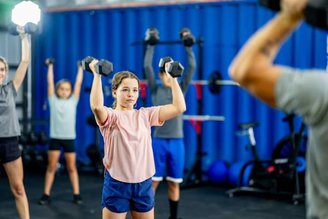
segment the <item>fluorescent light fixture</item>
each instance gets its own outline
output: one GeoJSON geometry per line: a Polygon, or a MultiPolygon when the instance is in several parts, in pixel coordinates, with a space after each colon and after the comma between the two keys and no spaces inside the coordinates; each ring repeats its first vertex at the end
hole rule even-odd
{"type": "Polygon", "coordinates": [[[27,23],[29,22],[33,23],[37,25],[39,23],[41,14],[41,10],[40,10],[39,6],[31,1],[23,1],[19,3],[15,5],[15,6],[12,10],[12,22],[18,25],[23,26],[27,23]]]}

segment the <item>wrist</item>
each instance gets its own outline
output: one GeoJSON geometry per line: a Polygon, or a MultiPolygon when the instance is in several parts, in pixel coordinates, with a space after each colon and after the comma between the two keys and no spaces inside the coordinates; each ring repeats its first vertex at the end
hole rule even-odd
{"type": "Polygon", "coordinates": [[[95,72],[93,72],[94,77],[101,78],[101,74],[99,74],[95,72]]]}
{"type": "Polygon", "coordinates": [[[290,13],[287,11],[281,11],[280,14],[281,19],[287,27],[294,27],[300,23],[303,20],[304,16],[302,13],[293,13],[295,14],[290,13]]]}
{"type": "Polygon", "coordinates": [[[21,39],[22,40],[27,39],[27,35],[24,31],[23,33],[20,33],[19,35],[21,39]]]}

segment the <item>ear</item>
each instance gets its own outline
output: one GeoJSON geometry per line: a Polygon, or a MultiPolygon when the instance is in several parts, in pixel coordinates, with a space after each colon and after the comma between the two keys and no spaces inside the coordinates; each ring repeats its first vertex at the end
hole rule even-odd
{"type": "Polygon", "coordinates": [[[112,96],[116,98],[116,91],[112,91],[112,96]]]}

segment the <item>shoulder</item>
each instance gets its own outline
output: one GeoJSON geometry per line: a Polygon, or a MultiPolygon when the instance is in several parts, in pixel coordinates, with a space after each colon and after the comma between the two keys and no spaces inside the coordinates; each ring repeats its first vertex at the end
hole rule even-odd
{"type": "Polygon", "coordinates": [[[53,95],[48,96],[49,101],[56,101],[60,99],[54,94],[51,94],[53,95]]]}
{"type": "Polygon", "coordinates": [[[139,113],[148,117],[150,116],[148,115],[153,115],[160,112],[159,111],[159,110],[161,106],[153,106],[151,107],[142,107],[137,111],[141,112],[139,113]]]}
{"type": "Polygon", "coordinates": [[[160,106],[152,106],[150,107],[142,107],[138,110],[141,112],[147,112],[159,110],[160,106]]]}
{"type": "Polygon", "coordinates": [[[281,76],[278,79],[275,90],[276,94],[276,98],[277,106],[282,109],[288,112],[295,112],[298,114],[303,115],[305,120],[313,124],[320,120],[327,110],[328,104],[328,86],[327,88],[328,80],[328,74],[323,70],[301,70],[289,68],[283,68],[281,76]]]}
{"type": "Polygon", "coordinates": [[[295,89],[295,92],[303,92],[323,90],[321,85],[325,85],[323,86],[326,87],[328,79],[328,75],[326,74],[324,70],[301,70],[292,68],[284,67],[283,66],[281,75],[278,79],[276,86],[277,94],[281,89],[281,93],[282,92],[287,89],[291,92],[295,89]]]}
{"type": "Polygon", "coordinates": [[[72,94],[68,99],[70,101],[74,103],[77,103],[79,100],[80,99],[72,94]]]}
{"type": "Polygon", "coordinates": [[[5,91],[5,93],[12,92],[12,93],[16,93],[16,90],[14,86],[13,81],[9,81],[8,83],[0,85],[0,89],[5,91]]]}

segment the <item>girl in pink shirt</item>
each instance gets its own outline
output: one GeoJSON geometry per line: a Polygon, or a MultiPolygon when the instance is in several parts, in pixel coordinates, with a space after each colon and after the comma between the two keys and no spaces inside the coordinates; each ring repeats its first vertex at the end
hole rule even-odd
{"type": "MultiPolygon", "coordinates": [[[[96,73],[95,64],[99,61],[95,60],[89,65],[94,75],[90,98],[90,104],[98,125],[103,136],[105,149],[103,162],[106,168],[102,198],[102,209],[103,218],[124,218],[130,210],[132,218],[145,219],[149,219],[154,218],[154,194],[151,186],[152,182],[151,178],[155,172],[151,140],[151,126],[161,126],[165,121],[183,113],[186,109],[184,97],[177,80],[168,74],[172,88],[172,93],[173,99],[171,104],[153,107],[134,109],[136,103],[139,96],[139,90],[140,86],[138,77],[129,71],[124,71],[116,73],[112,80],[112,94],[115,99],[112,108],[104,106],[104,100],[102,86],[101,75],[96,73]]],[[[166,72],[171,63],[167,63],[165,67],[166,72]]]]}

